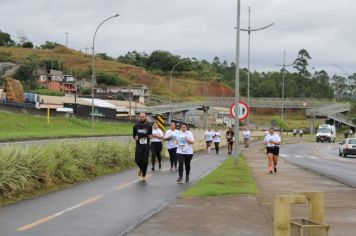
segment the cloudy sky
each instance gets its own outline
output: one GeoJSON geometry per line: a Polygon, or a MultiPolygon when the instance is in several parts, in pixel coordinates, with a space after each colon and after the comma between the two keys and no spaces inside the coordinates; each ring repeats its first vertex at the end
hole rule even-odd
{"type": "MultiPolygon", "coordinates": [[[[119,17],[106,22],[99,30],[96,40],[96,48],[98,52],[104,52],[114,57],[133,50],[142,51],[149,53],[154,50],[167,50],[175,54],[202,59],[212,60],[214,56],[218,56],[221,60],[234,61],[236,36],[234,28],[236,24],[236,12],[237,0],[58,0],[54,1],[44,0],[0,0],[0,30],[10,33],[14,39],[18,41],[18,35],[26,35],[35,45],[39,45],[46,41],[55,41],[65,45],[65,32],[69,32],[69,47],[85,51],[86,46],[91,47],[93,34],[99,23],[104,19],[119,12],[119,17]]],[[[258,28],[274,22],[271,28],[251,34],[251,68],[258,70],[277,70],[276,63],[282,63],[284,48],[287,52],[286,63],[293,62],[299,49],[303,48],[307,49],[312,57],[310,65],[317,70],[325,69],[332,74],[337,73],[341,75],[346,75],[342,70],[330,64],[335,64],[341,67],[347,72],[351,73],[356,72],[356,0],[241,0],[241,27],[246,29],[248,22],[248,6],[251,6],[251,28],[258,28]]],[[[247,36],[246,32],[241,32],[241,66],[246,67],[247,63],[247,36]]]]}

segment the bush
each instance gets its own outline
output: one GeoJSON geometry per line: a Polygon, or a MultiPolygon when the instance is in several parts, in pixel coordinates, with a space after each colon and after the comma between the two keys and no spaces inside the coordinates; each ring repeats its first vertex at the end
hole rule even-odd
{"type": "Polygon", "coordinates": [[[36,93],[40,95],[56,96],[65,96],[65,93],[60,91],[52,91],[47,89],[41,88],[39,89],[34,90],[34,93],[36,93]]]}
{"type": "Polygon", "coordinates": [[[127,168],[134,165],[134,145],[130,145],[113,142],[89,142],[73,143],[65,142],[61,143],[51,144],[44,147],[31,147],[27,148],[17,147],[8,147],[0,149],[0,195],[6,198],[10,198],[23,193],[32,193],[39,189],[47,188],[52,186],[64,184],[71,184],[88,180],[93,177],[113,172],[116,170],[127,168]]]}

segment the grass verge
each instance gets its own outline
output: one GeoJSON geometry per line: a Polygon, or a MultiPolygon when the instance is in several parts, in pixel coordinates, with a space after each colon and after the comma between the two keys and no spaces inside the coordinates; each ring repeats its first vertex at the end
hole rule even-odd
{"type": "Polygon", "coordinates": [[[251,168],[247,164],[244,157],[242,155],[239,159],[239,163],[237,167],[233,165],[233,158],[231,157],[229,158],[222,164],[220,166],[187,190],[182,194],[182,197],[200,197],[211,196],[228,195],[251,194],[257,194],[257,187],[252,174],[251,168]]]}
{"type": "Polygon", "coordinates": [[[63,143],[55,143],[42,147],[38,147],[32,146],[28,148],[16,147],[0,148],[0,205],[7,204],[48,192],[56,190],[74,184],[87,181],[96,177],[126,169],[134,165],[134,145],[126,143],[122,144],[115,142],[90,142],[72,143],[67,142],[63,143]]]}
{"type": "Polygon", "coordinates": [[[121,123],[99,122],[101,121],[95,122],[95,130],[93,131],[91,127],[91,121],[74,118],[52,117],[51,116],[50,125],[47,125],[47,117],[18,113],[4,112],[0,112],[0,121],[1,119],[0,128],[0,141],[9,141],[29,139],[51,138],[66,137],[83,137],[97,135],[95,136],[112,135],[129,135],[132,131],[132,124],[126,123],[121,123]]]}

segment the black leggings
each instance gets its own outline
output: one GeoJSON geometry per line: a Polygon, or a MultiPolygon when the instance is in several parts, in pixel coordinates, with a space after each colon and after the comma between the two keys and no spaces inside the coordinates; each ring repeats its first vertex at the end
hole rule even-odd
{"type": "Polygon", "coordinates": [[[217,155],[219,152],[219,142],[214,142],[216,153],[217,155]]]}
{"type": "Polygon", "coordinates": [[[179,177],[183,178],[183,169],[184,169],[183,164],[184,162],[186,174],[186,177],[189,177],[191,166],[191,161],[193,157],[193,154],[177,154],[179,165],[178,169],[179,171],[179,177]]]}
{"type": "Polygon", "coordinates": [[[135,162],[142,172],[142,176],[145,177],[146,175],[148,163],[150,147],[149,144],[143,145],[145,144],[137,144],[136,147],[135,158],[135,162]]]}
{"type": "Polygon", "coordinates": [[[162,142],[151,142],[151,148],[152,160],[151,158],[152,164],[153,169],[155,167],[156,157],[157,159],[159,164],[161,164],[161,156],[162,146],[162,142]]]}
{"type": "Polygon", "coordinates": [[[177,153],[176,155],[177,148],[171,148],[173,149],[168,149],[169,154],[170,158],[171,168],[175,167],[176,169],[177,165],[177,153]]]}

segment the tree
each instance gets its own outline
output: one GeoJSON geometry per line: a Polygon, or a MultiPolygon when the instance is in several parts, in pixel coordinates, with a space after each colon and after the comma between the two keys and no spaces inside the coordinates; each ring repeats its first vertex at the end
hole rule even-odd
{"type": "Polygon", "coordinates": [[[334,75],[332,78],[332,84],[334,88],[335,94],[338,97],[343,97],[341,96],[345,95],[347,87],[346,80],[346,78],[341,76],[334,75]]]}
{"type": "Polygon", "coordinates": [[[14,75],[14,78],[20,81],[23,85],[25,90],[33,90],[37,88],[37,79],[34,72],[35,72],[36,66],[32,63],[27,63],[29,64],[25,64],[21,65],[14,75]]]}
{"type": "Polygon", "coordinates": [[[116,74],[105,72],[98,72],[96,77],[97,79],[97,83],[103,85],[127,85],[127,81],[120,79],[116,74]]]}
{"type": "Polygon", "coordinates": [[[3,32],[0,30],[0,46],[14,46],[15,44],[14,40],[12,40],[10,34],[3,32]]]}
{"type": "Polygon", "coordinates": [[[147,66],[148,55],[144,52],[140,53],[136,51],[131,51],[133,52],[128,52],[126,55],[117,57],[117,61],[118,61],[122,63],[133,65],[146,68],[147,66]]]}
{"type": "Polygon", "coordinates": [[[33,43],[28,41],[28,42],[23,43],[22,46],[24,48],[33,48],[34,47],[33,43]]]}
{"type": "MultiPolygon", "coordinates": [[[[147,61],[147,68],[153,70],[160,70],[166,72],[170,71],[173,67],[180,59],[179,57],[175,56],[173,56],[170,52],[166,51],[157,50],[152,52],[147,61]]],[[[177,72],[179,69],[180,68],[177,68],[177,72]]]]}
{"type": "Polygon", "coordinates": [[[60,46],[62,45],[55,42],[47,41],[39,47],[42,49],[52,49],[56,47],[60,46]]]}
{"type": "Polygon", "coordinates": [[[303,78],[309,78],[311,75],[307,68],[308,64],[308,59],[311,59],[311,57],[307,51],[308,50],[302,49],[298,52],[298,56],[295,60],[293,64],[295,65],[293,67],[297,70],[299,75],[303,78]]]}

